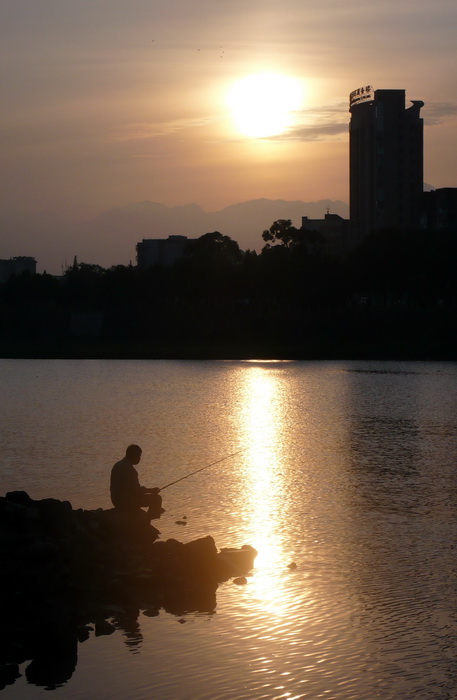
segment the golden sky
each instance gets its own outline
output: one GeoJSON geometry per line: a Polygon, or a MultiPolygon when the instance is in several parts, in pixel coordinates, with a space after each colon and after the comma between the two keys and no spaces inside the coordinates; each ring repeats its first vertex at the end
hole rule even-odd
{"type": "MultiPolygon", "coordinates": [[[[3,159],[2,206],[13,217],[16,210],[51,211],[63,217],[82,217],[131,202],[149,200],[173,206],[194,202],[210,212],[240,201],[261,198],[313,201],[324,198],[348,200],[348,95],[353,89],[370,84],[376,89],[405,89],[407,98],[425,101],[425,181],[436,187],[457,186],[456,160],[457,126],[457,4],[452,0],[241,0],[2,0],[0,10],[2,51],[2,143],[3,159]],[[249,76],[267,73],[295,79],[302,92],[302,103],[291,110],[289,123],[281,133],[259,137],[243,135],[236,127],[228,96],[235,83],[249,76]]],[[[272,110],[284,97],[273,84],[269,98],[272,110]]],[[[262,110],[271,110],[267,99],[262,110]]]]}

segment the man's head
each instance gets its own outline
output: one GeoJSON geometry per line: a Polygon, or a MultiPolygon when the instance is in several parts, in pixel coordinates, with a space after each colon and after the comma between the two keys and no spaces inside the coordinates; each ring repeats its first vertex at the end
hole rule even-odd
{"type": "Polygon", "coordinates": [[[141,458],[142,452],[141,448],[137,445],[133,444],[127,447],[126,452],[126,458],[133,464],[138,464],[141,458]]]}

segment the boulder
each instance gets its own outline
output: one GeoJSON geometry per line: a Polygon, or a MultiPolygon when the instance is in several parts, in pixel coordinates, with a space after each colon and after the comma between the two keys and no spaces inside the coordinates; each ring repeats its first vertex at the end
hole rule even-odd
{"type": "Polygon", "coordinates": [[[96,636],[110,634],[126,619],[136,619],[141,608],[148,617],[158,615],[161,609],[178,616],[194,611],[213,613],[216,607],[216,591],[220,582],[246,574],[252,569],[256,553],[252,547],[218,550],[211,535],[185,543],[172,539],[159,541],[160,531],[151,525],[146,513],[140,509],[127,514],[116,509],[87,511],[80,509],[74,510],[69,502],[52,499],[32,500],[25,491],[13,491],[0,498],[0,618],[4,629],[10,630],[0,642],[0,689],[17,678],[19,663],[34,658],[26,672],[28,681],[51,688],[58,687],[74,670],[76,644],[87,638],[89,631],[95,629],[96,636]],[[59,655],[59,663],[53,667],[51,661],[59,655]]]}

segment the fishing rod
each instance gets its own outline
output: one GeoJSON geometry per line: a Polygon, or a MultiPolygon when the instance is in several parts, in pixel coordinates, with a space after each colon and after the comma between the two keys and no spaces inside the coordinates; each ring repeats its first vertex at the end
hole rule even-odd
{"type": "Polygon", "coordinates": [[[246,451],[247,447],[240,450],[229,455],[227,455],[213,462],[186,475],[181,477],[176,480],[169,483],[161,488],[160,491],[162,491],[167,488],[198,473],[226,460],[239,454],[246,451]]]}

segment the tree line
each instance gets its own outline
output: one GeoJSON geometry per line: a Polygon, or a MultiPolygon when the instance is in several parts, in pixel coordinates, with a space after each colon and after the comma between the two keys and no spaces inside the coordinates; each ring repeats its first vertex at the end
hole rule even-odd
{"type": "Polygon", "coordinates": [[[337,257],[327,253],[325,239],[318,233],[295,228],[289,220],[277,220],[262,235],[264,245],[260,253],[241,250],[237,242],[215,230],[189,242],[183,257],[171,267],[153,266],[147,269],[120,265],[108,269],[75,260],[60,279],[44,273],[16,275],[0,286],[0,354],[4,357],[234,357],[457,359],[457,333],[454,319],[457,305],[457,280],[454,269],[457,258],[457,232],[386,231],[373,234],[348,255],[337,257]]]}

